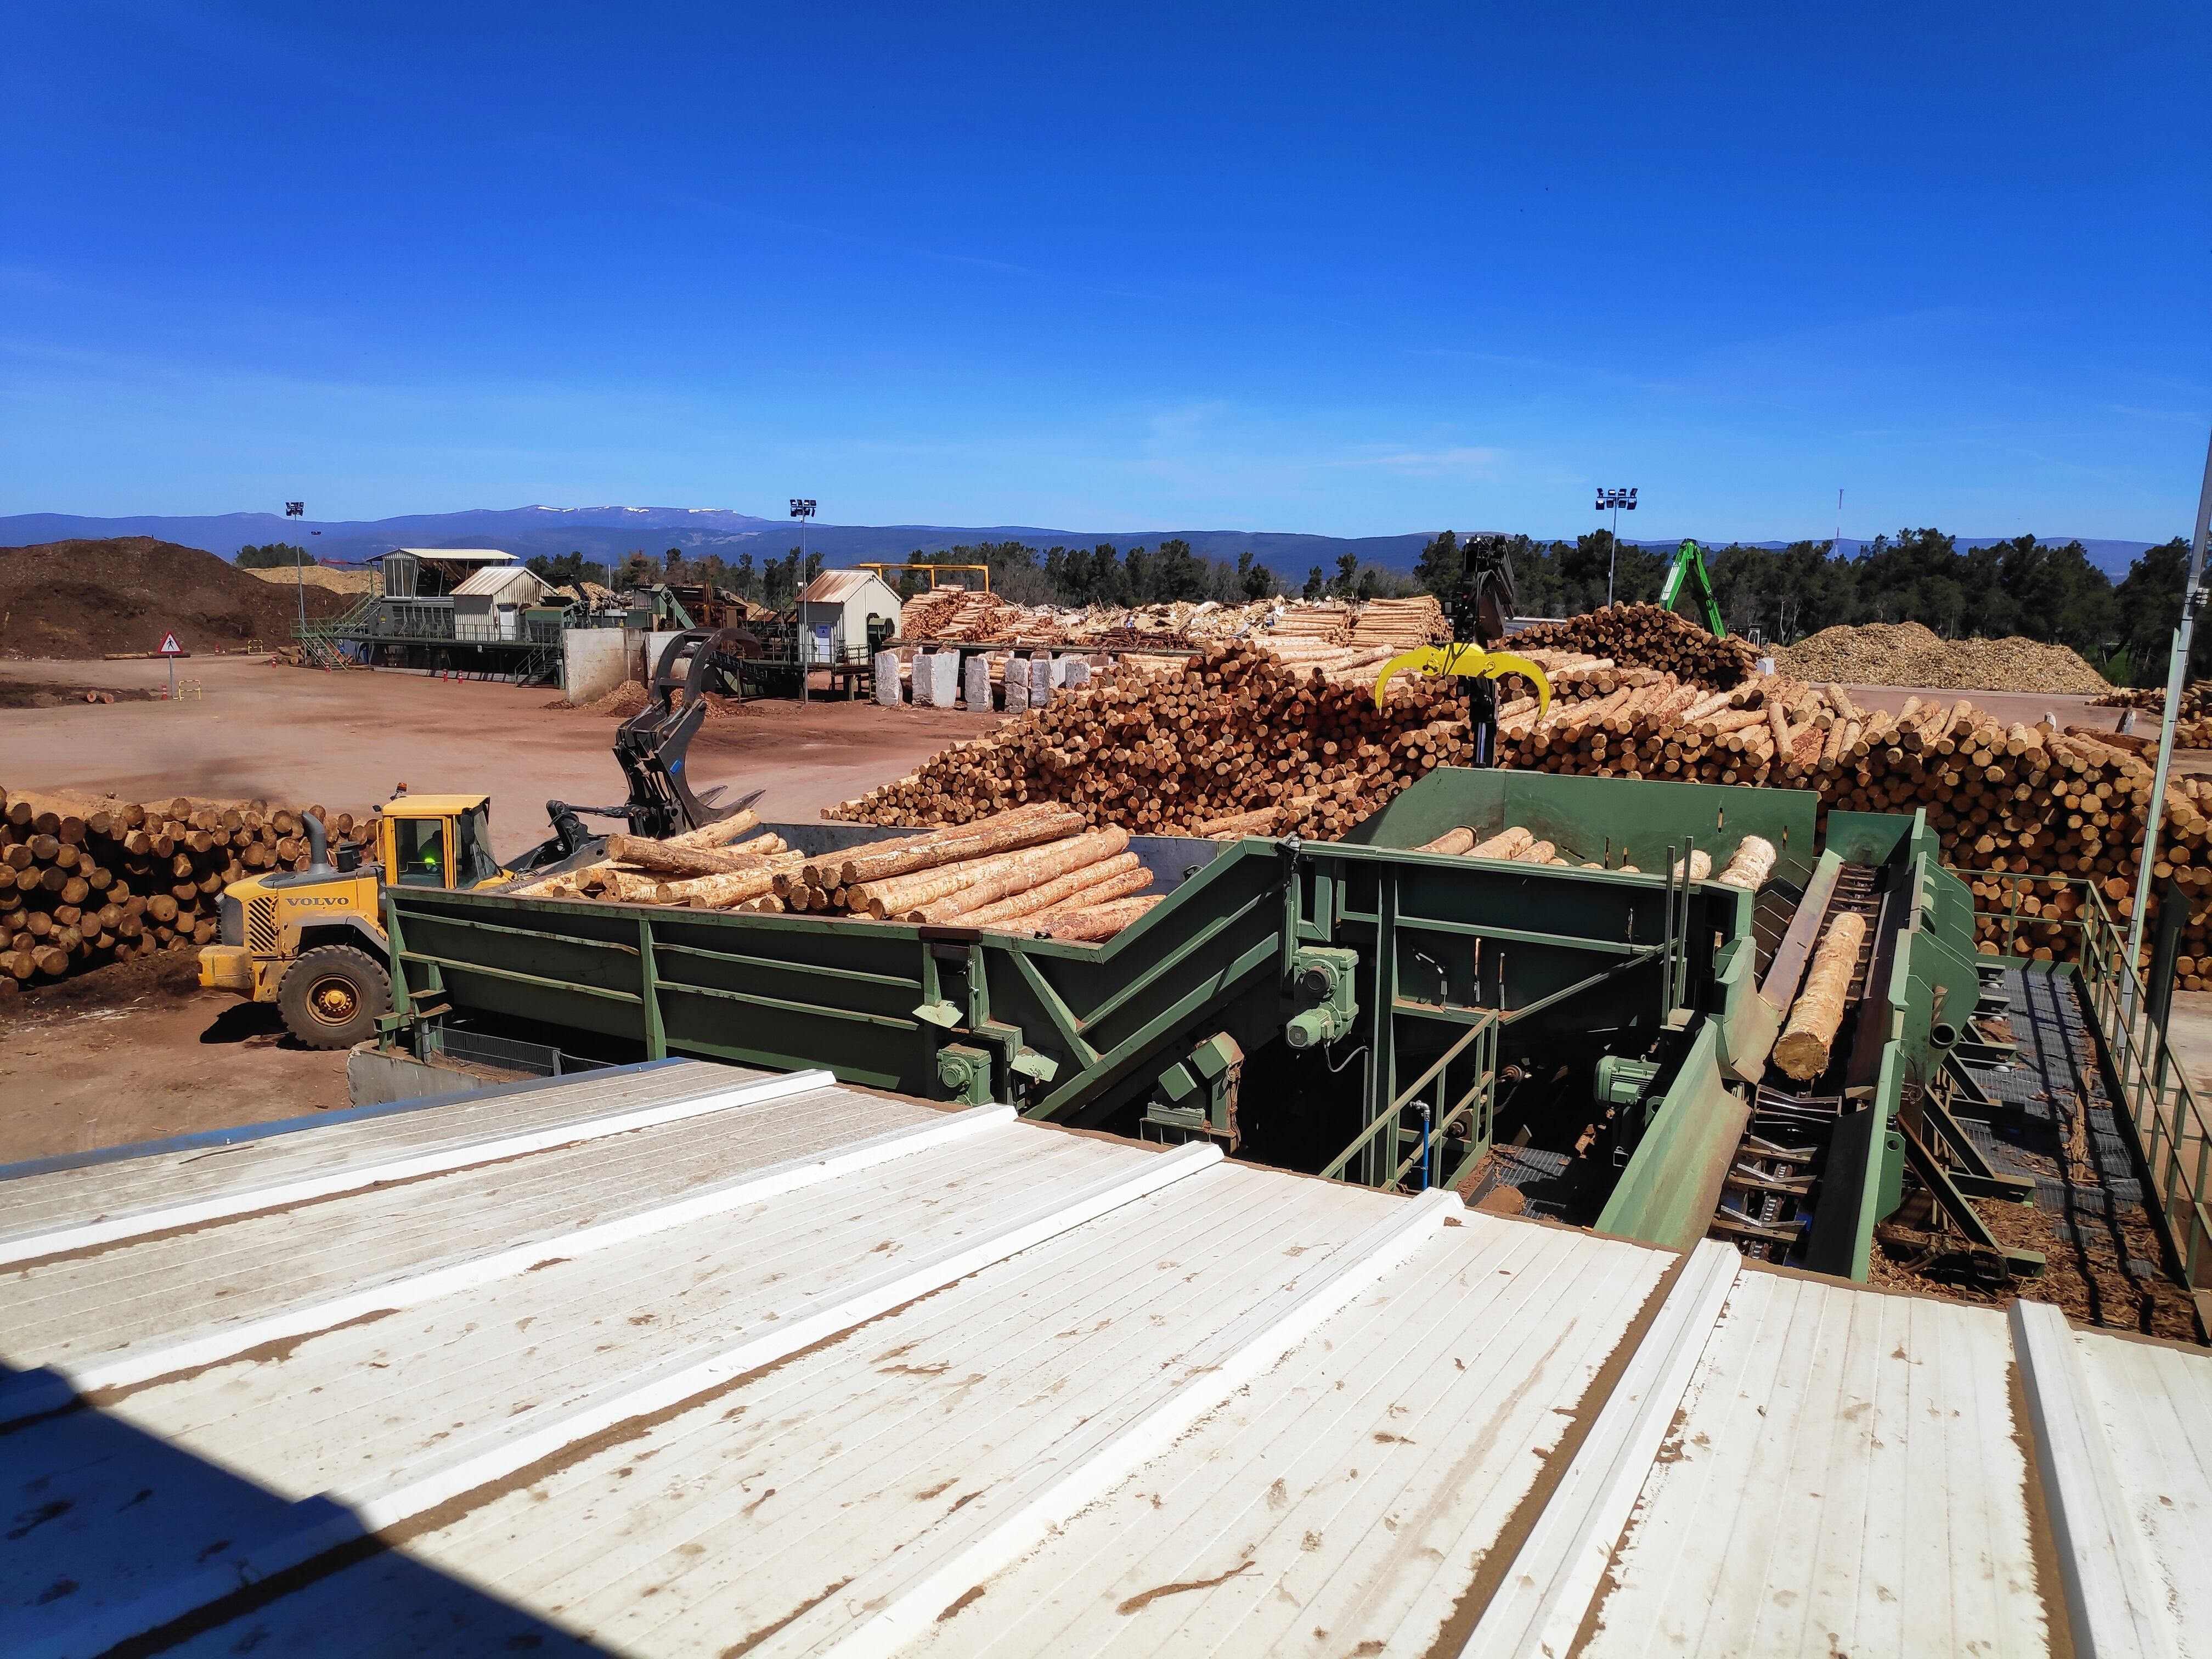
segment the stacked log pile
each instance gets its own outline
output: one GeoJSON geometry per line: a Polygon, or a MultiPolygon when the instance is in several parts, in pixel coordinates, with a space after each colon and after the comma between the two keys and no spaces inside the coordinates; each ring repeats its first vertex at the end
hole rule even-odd
{"type": "MultiPolygon", "coordinates": [[[[22,983],[53,980],[112,961],[164,950],[186,950],[214,941],[217,932],[217,902],[227,885],[258,872],[306,868],[310,853],[299,809],[258,800],[230,805],[198,805],[184,799],[149,805],[123,805],[84,815],[46,810],[0,793],[0,996],[13,994],[22,983]]],[[[325,819],[334,842],[354,828],[349,815],[325,819]]]]}
{"type": "Polygon", "coordinates": [[[1525,655],[1533,651],[1569,651],[1665,672],[1719,689],[1730,689],[1754,672],[1757,655],[1748,642],[1735,635],[1717,640],[1706,629],[1656,605],[1621,605],[1562,621],[1537,623],[1509,637],[1503,647],[1525,655]]]}
{"type": "MultiPolygon", "coordinates": [[[[2176,729],[2176,746],[2192,749],[2212,747],[2212,680],[2197,680],[2185,685],[2176,729]]],[[[2089,700],[2092,707],[2135,708],[2163,717],[2166,698],[2163,688],[2117,690],[2089,700]]]]}
{"type": "Polygon", "coordinates": [[[958,824],[1026,805],[1065,805],[1090,828],[1119,827],[1137,834],[1217,834],[1224,823],[1268,815],[1267,832],[1329,839],[1342,834],[1432,767],[1469,758],[1465,701],[1456,681],[1395,679],[1382,708],[1375,707],[1372,680],[1354,670],[1338,676],[1284,665],[1255,645],[1215,647],[1194,659],[1139,666],[934,757],[910,776],[830,810],[827,817],[883,824],[958,824]]]}
{"type": "Polygon", "coordinates": [[[1128,849],[1129,835],[1123,830],[1087,830],[1079,813],[1039,804],[937,831],[817,855],[795,852],[773,834],[750,835],[757,822],[750,812],[667,840],[611,836],[605,860],[579,870],[520,884],[512,891],[541,898],[585,899],[966,927],[1091,942],[1109,939],[1156,902],[1152,874],[1128,849]]]}
{"type": "MultiPolygon", "coordinates": [[[[1827,808],[1883,813],[1925,809],[1948,862],[1974,886],[1982,948],[2064,960],[2075,955],[2084,880],[2123,918],[2130,915],[2154,757],[2112,736],[2005,721],[1964,698],[1910,698],[1896,714],[1861,708],[1840,686],[1754,673],[1726,690],[1669,672],[1564,650],[1539,659],[1557,665],[1556,696],[1547,713],[1529,696],[1503,702],[1498,762],[1509,769],[1808,789],[1827,808]]],[[[1432,767],[1469,758],[1465,705],[1455,682],[1397,678],[1379,710],[1362,672],[1283,665],[1243,646],[1127,674],[939,755],[910,775],[827,814],[878,824],[954,824],[1041,800],[1067,805],[1092,829],[1221,836],[1297,834],[1310,840],[1338,838],[1432,767]]],[[[2191,898],[2183,936],[2185,986],[2212,985],[2212,798],[2193,780],[2172,783],[2156,878],[2176,877],[2191,898]]]]}
{"type": "Polygon", "coordinates": [[[902,641],[1038,644],[1058,644],[1066,637],[1066,630],[1048,612],[1042,615],[988,592],[943,586],[918,595],[902,605],[896,636],[902,641]]]}
{"type": "Polygon", "coordinates": [[[1425,594],[1410,599],[1371,600],[1363,605],[1351,634],[1351,643],[1361,647],[1385,647],[1397,652],[1449,639],[1451,632],[1436,598],[1425,594]]]}

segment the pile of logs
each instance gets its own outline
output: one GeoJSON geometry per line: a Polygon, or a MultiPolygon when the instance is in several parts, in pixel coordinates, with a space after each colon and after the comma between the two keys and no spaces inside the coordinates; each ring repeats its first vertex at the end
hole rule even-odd
{"type": "MultiPolygon", "coordinates": [[[[2176,746],[2191,749],[2212,747],[2212,680],[2199,679],[2185,684],[2176,727],[2176,746]]],[[[2092,707],[2134,708],[2162,717],[2166,696],[2163,688],[2116,690],[2089,700],[2092,707]]]]}
{"type": "MultiPolygon", "coordinates": [[[[1638,866],[1626,860],[1610,866],[1602,860],[1583,860],[1578,866],[1550,840],[1541,839],[1526,827],[1510,826],[1487,838],[1468,827],[1457,827],[1414,850],[1478,860],[1638,873],[1638,866]]],[[[1761,836],[1743,836],[1727,864],[1716,877],[1710,853],[1694,850],[1686,861],[1676,860],[1674,874],[1697,882],[1711,878],[1755,893],[1770,879],[1778,854],[1774,846],[1761,836]]]]}
{"type": "MultiPolygon", "coordinates": [[[[1561,648],[1538,660],[1559,667],[1550,711],[1525,696],[1502,702],[1498,764],[1554,772],[1808,789],[1828,808],[1880,813],[1925,809],[1946,859],[1975,889],[1982,948],[2062,961],[2075,955],[2084,880],[2124,919],[2130,915],[2154,758],[2139,741],[2004,720],[1963,698],[1909,699],[1896,714],[1860,708],[1840,686],[1753,673],[1729,688],[1561,648]]],[[[828,817],[886,824],[957,824],[1023,805],[1056,801],[1081,814],[1085,828],[1187,835],[1340,836],[1431,768],[1469,758],[1465,704],[1454,681],[1397,678],[1379,710],[1359,669],[1303,670],[1237,646],[1151,675],[1124,675],[939,755],[908,777],[829,811],[828,817]]],[[[2212,786],[2172,781],[2155,878],[2179,879],[2191,907],[2182,933],[2185,987],[2212,986],[2212,786]]]]}
{"type": "Polygon", "coordinates": [[[1197,658],[1129,671],[936,755],[911,775],[827,811],[828,817],[887,824],[959,824],[1024,805],[1054,802],[1073,810],[1088,829],[1118,827],[1136,834],[1291,834],[1327,840],[1341,835],[1434,766],[1470,758],[1464,696],[1456,680],[1401,678],[1392,682],[1384,707],[1375,706],[1372,679],[1354,669],[1337,677],[1277,663],[1262,647],[1240,644],[1212,647],[1197,658]]]}
{"type": "MultiPolygon", "coordinates": [[[[214,941],[217,930],[216,902],[226,885],[258,872],[307,867],[310,852],[298,809],[256,801],[232,805],[198,805],[184,798],[154,805],[123,805],[83,816],[43,810],[0,793],[0,997],[14,994],[21,982],[55,979],[108,962],[167,949],[182,951],[214,941]]],[[[343,814],[327,823],[333,842],[352,830],[352,818],[343,814]]]]}
{"type": "Polygon", "coordinates": [[[1566,650],[1674,674],[1680,678],[1720,689],[1732,688],[1756,671],[1756,653],[1748,642],[1735,635],[1717,640],[1706,629],[1656,605],[1622,605],[1561,621],[1534,623],[1504,641],[1504,648],[1527,655],[1533,650],[1566,650]]]}
{"type": "Polygon", "coordinates": [[[751,812],[661,842],[625,836],[610,836],[603,862],[512,889],[537,897],[596,899],[752,912],[793,913],[981,928],[1087,942],[1109,939],[1158,901],[1146,891],[1154,878],[1131,851],[1125,830],[1087,830],[1079,814],[1040,804],[936,831],[812,856],[792,850],[773,834],[750,835],[758,823],[751,812]]]}
{"type": "Polygon", "coordinates": [[[1425,593],[1411,599],[1370,600],[1362,606],[1351,634],[1351,643],[1362,647],[1380,646],[1402,651],[1450,638],[1450,631],[1437,599],[1425,593]]]}

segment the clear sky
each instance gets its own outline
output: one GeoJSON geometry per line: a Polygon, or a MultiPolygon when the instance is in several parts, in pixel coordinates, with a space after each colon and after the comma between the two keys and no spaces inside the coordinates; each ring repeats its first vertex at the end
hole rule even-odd
{"type": "Polygon", "coordinates": [[[1562,534],[1590,527],[1593,484],[1638,485],[1640,535],[1817,536],[1869,534],[1901,526],[2160,539],[2187,529],[2212,418],[2211,8],[2200,0],[1998,4],[878,6],[67,3],[0,10],[0,512],[210,513],[307,499],[318,519],[540,503],[715,506],[767,514],[811,494],[828,521],[1392,533],[1454,525],[1562,534]]]}

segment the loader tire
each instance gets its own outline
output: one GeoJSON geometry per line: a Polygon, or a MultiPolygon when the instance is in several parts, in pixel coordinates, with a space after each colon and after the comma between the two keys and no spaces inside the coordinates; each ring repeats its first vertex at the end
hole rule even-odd
{"type": "Polygon", "coordinates": [[[325,945],[305,952],[288,969],[279,987],[278,1003],[286,1027],[301,1043],[313,1049],[350,1048],[375,1036],[377,1018],[392,1009],[391,986],[384,966],[363,951],[343,945],[325,945]]]}

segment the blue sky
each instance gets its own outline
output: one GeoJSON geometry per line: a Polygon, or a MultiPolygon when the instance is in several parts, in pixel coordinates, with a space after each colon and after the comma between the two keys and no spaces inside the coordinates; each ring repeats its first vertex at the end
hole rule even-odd
{"type": "Polygon", "coordinates": [[[2160,539],[2187,529],[2212,414],[2212,128],[2190,107],[2212,64],[2212,9],[2200,3],[1620,7],[389,5],[354,8],[74,1],[0,16],[9,164],[0,170],[0,512],[200,513],[263,508],[296,496],[325,519],[524,504],[653,503],[770,512],[806,493],[829,520],[1395,533],[1450,525],[1566,534],[1590,526],[1593,484],[1638,485],[1641,535],[1826,536],[1841,486],[1847,536],[1904,526],[2160,539]]]}

